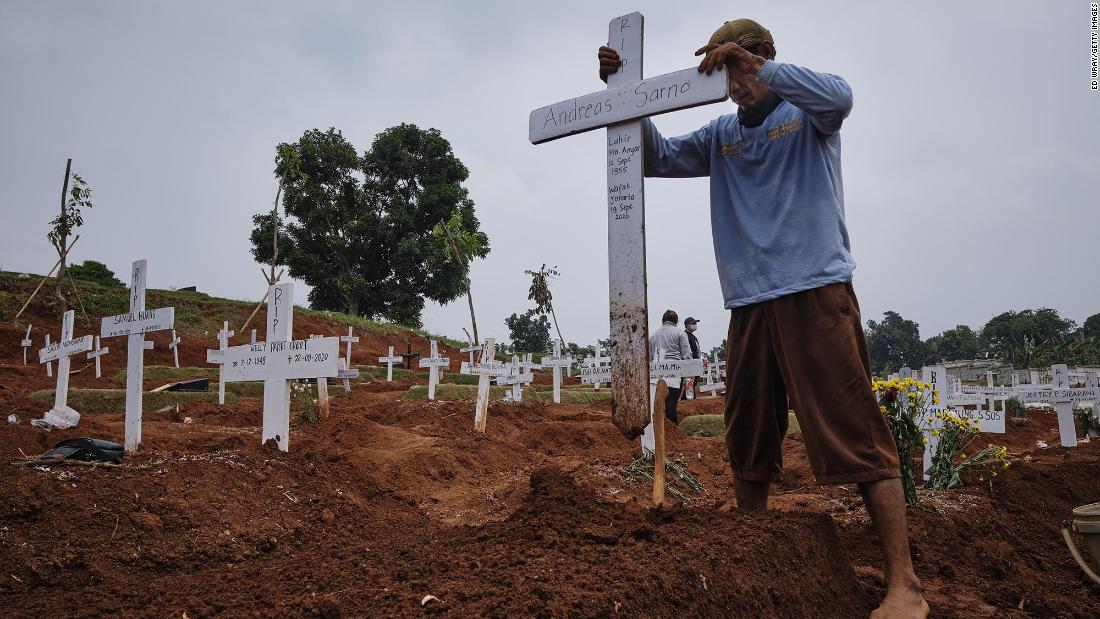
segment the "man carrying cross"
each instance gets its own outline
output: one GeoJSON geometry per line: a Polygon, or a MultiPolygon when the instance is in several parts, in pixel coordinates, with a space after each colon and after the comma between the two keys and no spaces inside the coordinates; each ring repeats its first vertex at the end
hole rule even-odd
{"type": "MultiPolygon", "coordinates": [[[[926,617],[928,612],[910,557],[897,449],[872,391],[869,358],[851,281],[853,266],[844,216],[839,129],[852,108],[852,90],[842,78],[775,61],[776,49],[771,33],[753,20],[741,19],[724,23],[695,55],[703,55],[700,72],[726,71],[729,96],[739,105],[737,113],[721,116],[694,133],[665,139],[647,118],[643,123],[645,176],[710,178],[712,236],[725,305],[731,311],[727,355],[726,439],[739,507],[752,510],[766,509],[770,483],[782,469],[781,444],[788,427],[788,397],[798,419],[813,472],[821,484],[858,484],[883,546],[888,595],[871,617],[926,617]]],[[[617,51],[604,45],[598,52],[601,80],[622,66],[617,51]]]]}

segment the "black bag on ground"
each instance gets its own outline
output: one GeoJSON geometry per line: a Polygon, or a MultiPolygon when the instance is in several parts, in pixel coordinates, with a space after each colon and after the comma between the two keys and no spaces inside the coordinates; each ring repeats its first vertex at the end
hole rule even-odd
{"type": "Polygon", "coordinates": [[[42,460],[68,459],[92,462],[106,462],[121,463],[124,450],[122,445],[104,440],[91,438],[75,438],[59,442],[55,447],[40,455],[37,459],[42,460]]]}

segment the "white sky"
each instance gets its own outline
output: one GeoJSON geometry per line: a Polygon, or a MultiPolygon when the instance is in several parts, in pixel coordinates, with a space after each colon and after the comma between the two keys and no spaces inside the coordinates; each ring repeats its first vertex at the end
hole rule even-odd
{"type": "MultiPolygon", "coordinates": [[[[932,2],[760,3],[748,10],[729,2],[620,2],[539,4],[506,2],[59,2],[6,0],[0,14],[0,269],[45,272],[57,257],[45,239],[48,221],[55,216],[66,156],[95,191],[74,259],[99,259],[123,274],[134,259],[148,258],[150,287],[195,285],[213,295],[259,299],[264,287],[248,249],[252,215],[269,209],[276,188],[272,173],[275,144],[297,139],[305,129],[336,127],[362,152],[380,130],[404,122],[439,128],[472,173],[468,185],[493,251],[471,272],[481,334],[507,339],[504,317],[530,308],[524,269],[556,264],[563,277],[552,285],[564,338],[586,344],[608,333],[604,146],[602,130],[535,147],[527,139],[527,115],[534,108],[602,88],[594,57],[612,17],[637,10],[646,15],[645,74],[654,75],[694,65],[693,53],[724,20],[752,16],[773,31],[780,60],[842,75],[854,87],[856,107],[842,129],[846,207],[864,321],[891,308],[920,323],[924,338],[961,323],[977,328],[1000,311],[1048,306],[1079,322],[1100,309],[1097,273],[1100,93],[1089,91],[1089,2],[932,2]]],[[[727,325],[711,247],[706,179],[646,181],[650,324],[668,307],[703,320],[698,333],[706,350],[723,339],[727,325]]],[[[662,116],[655,121],[666,136],[688,132],[734,107],[725,103],[662,116]]],[[[428,305],[425,327],[460,338],[469,318],[464,298],[444,307],[428,305]]]]}

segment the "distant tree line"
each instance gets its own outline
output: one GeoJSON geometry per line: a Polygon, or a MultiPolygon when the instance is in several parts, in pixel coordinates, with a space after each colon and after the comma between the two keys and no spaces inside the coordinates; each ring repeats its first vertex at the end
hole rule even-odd
{"type": "Polygon", "coordinates": [[[1005,312],[994,317],[977,331],[966,325],[960,325],[921,341],[918,323],[904,318],[896,311],[886,311],[881,321],[868,320],[866,333],[873,371],[878,374],[889,373],[906,366],[916,368],[944,361],[975,359],[998,359],[1019,368],[1047,366],[1056,363],[1075,365],[1100,365],[1100,313],[1091,315],[1080,326],[1074,321],[1060,316],[1056,310],[1049,308],[1005,312]]]}

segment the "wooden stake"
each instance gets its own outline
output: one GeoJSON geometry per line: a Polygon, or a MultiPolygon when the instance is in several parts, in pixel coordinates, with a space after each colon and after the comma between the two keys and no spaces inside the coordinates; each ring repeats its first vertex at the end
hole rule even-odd
{"type": "Polygon", "coordinates": [[[655,394],[653,426],[655,442],[654,455],[654,471],[653,502],[657,507],[663,504],[665,492],[665,402],[669,391],[666,383],[663,379],[658,381],[655,394]]]}
{"type": "Polygon", "coordinates": [[[13,324],[25,310],[44,284],[57,268],[68,253],[79,239],[80,235],[77,235],[69,246],[49,271],[43,278],[40,283],[13,319],[13,324]]]}

